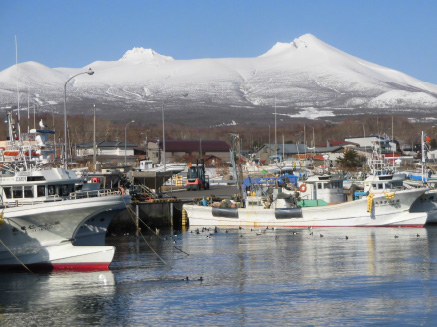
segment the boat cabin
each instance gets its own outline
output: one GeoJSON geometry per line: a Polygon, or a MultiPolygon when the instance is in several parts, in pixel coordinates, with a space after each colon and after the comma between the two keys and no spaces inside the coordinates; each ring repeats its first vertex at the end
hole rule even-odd
{"type": "Polygon", "coordinates": [[[364,188],[364,192],[381,193],[386,192],[390,192],[403,189],[403,182],[406,178],[406,174],[396,173],[395,174],[377,175],[371,175],[365,179],[364,188]]]}
{"type": "Polygon", "coordinates": [[[15,205],[22,204],[31,203],[35,201],[51,201],[68,197],[76,191],[76,184],[81,181],[72,171],[68,171],[62,168],[56,168],[51,170],[31,171],[22,171],[15,174],[0,174],[0,194],[2,197],[2,203],[5,205],[14,203],[15,205]]]}
{"type": "Polygon", "coordinates": [[[305,182],[299,182],[300,199],[305,200],[322,200],[328,203],[337,203],[346,201],[344,193],[343,184],[343,180],[338,177],[334,177],[330,175],[315,175],[309,177],[305,182]]]}

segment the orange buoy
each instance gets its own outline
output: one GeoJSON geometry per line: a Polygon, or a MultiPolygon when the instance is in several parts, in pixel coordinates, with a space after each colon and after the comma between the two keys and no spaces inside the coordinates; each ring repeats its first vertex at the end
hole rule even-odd
{"type": "Polygon", "coordinates": [[[304,193],[305,191],[306,193],[307,188],[306,184],[301,184],[299,188],[300,192],[304,193]]]}
{"type": "Polygon", "coordinates": [[[19,151],[5,151],[4,154],[6,156],[17,156],[19,155],[19,151]]]}

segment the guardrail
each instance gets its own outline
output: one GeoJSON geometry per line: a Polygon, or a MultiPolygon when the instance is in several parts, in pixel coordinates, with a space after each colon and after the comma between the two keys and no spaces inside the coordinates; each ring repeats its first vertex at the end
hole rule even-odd
{"type": "Polygon", "coordinates": [[[26,199],[10,201],[6,202],[2,201],[0,203],[0,207],[6,208],[40,204],[48,202],[55,202],[60,201],[81,199],[85,198],[100,197],[121,195],[122,193],[119,191],[115,191],[107,189],[102,190],[84,191],[79,191],[71,193],[68,197],[61,197],[57,194],[53,195],[50,195],[43,199],[33,200],[26,199]]]}
{"type": "Polygon", "coordinates": [[[85,198],[98,197],[121,195],[123,193],[120,191],[115,191],[108,189],[104,189],[100,190],[82,191],[78,191],[71,193],[70,194],[70,199],[72,200],[85,198]]]}

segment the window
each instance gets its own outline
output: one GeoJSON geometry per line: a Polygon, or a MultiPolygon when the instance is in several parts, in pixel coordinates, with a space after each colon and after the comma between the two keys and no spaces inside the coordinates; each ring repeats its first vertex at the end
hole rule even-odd
{"type": "Polygon", "coordinates": [[[55,185],[48,185],[48,193],[49,197],[51,195],[55,195],[55,190],[56,192],[55,187],[55,185]]]}
{"type": "Polygon", "coordinates": [[[3,187],[3,190],[6,196],[6,198],[10,199],[12,197],[11,188],[12,187],[3,187]]]}
{"type": "Polygon", "coordinates": [[[25,186],[24,189],[24,197],[27,198],[32,198],[34,197],[33,192],[33,186],[25,186]]]}
{"type": "Polygon", "coordinates": [[[381,183],[378,184],[378,189],[383,189],[383,184],[381,183]]]}
{"type": "Polygon", "coordinates": [[[45,186],[43,185],[38,185],[37,188],[37,196],[40,197],[44,197],[45,195],[45,186]]]}
{"type": "Polygon", "coordinates": [[[322,183],[317,183],[317,187],[318,189],[322,189],[322,183]]]}
{"type": "Polygon", "coordinates": [[[21,186],[16,186],[18,187],[13,187],[13,198],[22,198],[23,196],[23,190],[21,186]]]}

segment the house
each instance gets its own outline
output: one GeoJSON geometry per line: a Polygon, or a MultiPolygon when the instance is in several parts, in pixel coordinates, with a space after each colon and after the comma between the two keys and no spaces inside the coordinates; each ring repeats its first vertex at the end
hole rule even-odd
{"type": "MultiPolygon", "coordinates": [[[[165,140],[165,157],[167,163],[176,162],[185,162],[188,160],[192,160],[191,157],[195,157],[210,158],[211,163],[223,162],[227,163],[230,162],[230,145],[223,141],[213,140],[165,140]]],[[[159,140],[149,142],[147,147],[149,159],[153,161],[153,163],[160,163],[163,159],[163,142],[159,140]]]]}
{"type": "Polygon", "coordinates": [[[332,147],[339,146],[343,147],[350,146],[354,146],[359,147],[359,144],[354,142],[346,141],[331,141],[327,140],[325,144],[320,145],[319,147],[329,147],[334,146],[332,147]]]}
{"type": "MultiPolygon", "coordinates": [[[[101,163],[99,164],[112,163],[116,162],[119,165],[123,165],[125,161],[129,165],[136,165],[137,158],[134,154],[134,150],[137,145],[116,141],[100,141],[96,143],[96,153],[97,161],[101,163]]],[[[76,146],[76,157],[80,160],[92,161],[94,155],[93,142],[84,144],[80,144],[76,146]]]]}
{"type": "Polygon", "coordinates": [[[254,158],[259,160],[261,164],[265,163],[269,163],[269,158],[276,155],[276,154],[281,156],[284,160],[293,159],[318,159],[323,160],[323,154],[329,154],[329,160],[335,160],[342,155],[344,149],[340,146],[334,146],[320,147],[310,148],[303,144],[277,144],[277,151],[273,150],[275,149],[274,144],[265,144],[261,146],[255,154],[254,158]]]}
{"type": "Polygon", "coordinates": [[[397,141],[390,140],[385,133],[384,136],[380,136],[372,135],[365,137],[351,137],[345,138],[344,142],[348,142],[358,144],[358,147],[363,148],[372,148],[376,144],[377,148],[383,152],[385,151],[389,152],[393,152],[397,150],[398,145],[397,141]]]}
{"type": "Polygon", "coordinates": [[[261,164],[265,164],[269,163],[269,158],[276,155],[281,155],[285,160],[293,158],[299,154],[304,154],[310,151],[308,147],[303,144],[277,144],[275,149],[275,144],[264,144],[256,151],[254,155],[254,159],[258,159],[261,164]]]}

